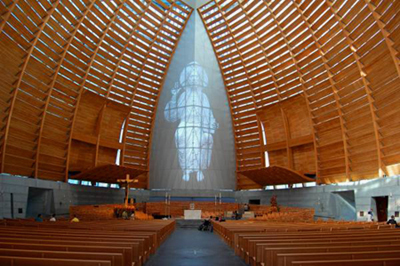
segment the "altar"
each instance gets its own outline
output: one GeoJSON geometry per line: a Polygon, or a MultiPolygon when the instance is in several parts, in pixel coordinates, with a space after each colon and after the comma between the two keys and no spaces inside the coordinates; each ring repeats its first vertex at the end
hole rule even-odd
{"type": "Polygon", "coordinates": [[[184,219],[187,220],[200,220],[201,218],[201,212],[203,211],[199,210],[184,210],[184,219]]]}

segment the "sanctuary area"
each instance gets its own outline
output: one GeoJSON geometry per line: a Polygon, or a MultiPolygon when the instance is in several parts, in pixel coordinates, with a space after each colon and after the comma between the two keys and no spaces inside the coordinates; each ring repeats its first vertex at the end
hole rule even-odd
{"type": "Polygon", "coordinates": [[[0,0],[0,266],[201,266],[205,265],[256,266],[400,266],[400,167],[400,0],[0,0]]]}

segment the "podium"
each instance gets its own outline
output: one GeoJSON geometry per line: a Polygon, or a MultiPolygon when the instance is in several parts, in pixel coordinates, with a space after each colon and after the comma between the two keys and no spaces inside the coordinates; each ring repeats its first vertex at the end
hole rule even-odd
{"type": "Polygon", "coordinates": [[[242,216],[243,219],[255,218],[255,213],[251,211],[246,211],[242,216]]]}
{"type": "Polygon", "coordinates": [[[184,219],[187,220],[201,220],[201,210],[184,210],[184,219]]]}

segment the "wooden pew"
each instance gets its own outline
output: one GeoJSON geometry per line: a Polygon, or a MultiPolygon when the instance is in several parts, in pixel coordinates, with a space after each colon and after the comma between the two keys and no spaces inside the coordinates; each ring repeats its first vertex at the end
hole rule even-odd
{"type": "Polygon", "coordinates": [[[297,262],[295,261],[290,264],[293,266],[399,266],[400,264],[400,258],[381,258],[379,259],[365,259],[345,260],[341,260],[319,261],[303,261],[297,262]]]}
{"type": "Polygon", "coordinates": [[[124,266],[123,262],[123,257],[121,253],[104,253],[82,252],[60,251],[36,250],[26,250],[10,249],[6,249],[0,248],[0,256],[24,257],[35,258],[65,259],[79,260],[108,261],[111,263],[111,266],[124,266]]]}
{"type": "Polygon", "coordinates": [[[280,245],[288,247],[291,246],[298,246],[303,247],[313,245],[321,245],[328,244],[330,245],[337,244],[335,243],[345,245],[345,244],[352,245],[367,245],[373,243],[377,243],[381,242],[382,244],[393,242],[400,241],[400,234],[396,236],[383,236],[367,237],[369,236],[361,237],[356,237],[350,235],[346,237],[336,238],[326,238],[328,237],[317,239],[300,238],[296,239],[284,239],[280,240],[278,239],[260,240],[251,245],[252,249],[249,252],[249,256],[250,264],[255,265],[251,260],[258,262],[263,261],[264,254],[263,249],[270,247],[277,247],[277,245],[280,245]]]}
{"type": "Polygon", "coordinates": [[[347,248],[342,248],[342,251],[338,252],[320,253],[305,253],[283,254],[278,254],[278,257],[276,266],[291,266],[294,261],[298,262],[301,261],[309,261],[314,260],[312,261],[339,260],[352,260],[363,259],[396,258],[400,258],[400,254],[399,250],[370,251],[350,252],[345,249],[347,248]]]}
{"type": "Polygon", "coordinates": [[[134,265],[135,263],[133,260],[132,249],[128,247],[104,247],[84,245],[73,245],[57,244],[59,245],[51,244],[42,244],[14,243],[10,243],[0,242],[0,248],[5,249],[25,250],[32,251],[58,251],[71,252],[94,253],[106,253],[121,254],[123,258],[123,265],[128,266],[134,265]]]}
{"type": "Polygon", "coordinates": [[[103,238],[92,238],[88,236],[42,236],[32,235],[28,232],[25,234],[9,234],[4,233],[0,235],[0,241],[23,241],[27,243],[34,243],[38,242],[47,243],[54,243],[79,244],[79,243],[86,244],[112,246],[130,246],[133,250],[133,255],[135,259],[133,260],[135,261],[144,263],[145,260],[148,256],[148,250],[145,250],[146,246],[145,239],[142,238],[132,237],[132,239],[125,239],[103,238]]]}
{"type": "Polygon", "coordinates": [[[323,253],[329,252],[350,251],[354,252],[367,251],[396,250],[400,250],[400,245],[397,245],[398,241],[393,241],[390,243],[377,243],[374,241],[366,242],[362,243],[358,242],[353,242],[343,242],[329,243],[323,242],[317,243],[313,243],[309,245],[298,244],[294,244],[288,245],[284,244],[280,245],[280,247],[276,245],[272,245],[266,248],[263,248],[263,255],[257,263],[251,263],[254,265],[274,265],[278,264],[277,260],[279,254],[303,253],[316,253],[320,252],[323,253]]]}
{"type": "Polygon", "coordinates": [[[43,254],[57,254],[53,256],[63,256],[63,252],[66,253],[70,252],[74,256],[81,256],[77,253],[88,253],[87,259],[91,259],[92,254],[101,253],[105,256],[111,253],[123,258],[121,259],[116,258],[112,265],[135,266],[143,265],[149,257],[175,228],[175,221],[98,221],[74,223],[70,223],[66,221],[48,222],[39,223],[27,220],[4,220],[0,222],[0,248],[21,251],[21,255],[31,251],[36,254],[41,250],[43,254]]]}
{"type": "Polygon", "coordinates": [[[83,260],[61,259],[37,258],[9,257],[11,256],[0,256],[0,265],[5,266],[78,266],[76,265],[83,266],[111,266],[111,262],[107,261],[95,260],[83,260]]]}
{"type": "Polygon", "coordinates": [[[394,234],[391,232],[384,232],[376,230],[370,230],[367,232],[345,232],[341,231],[333,232],[322,232],[310,233],[306,232],[290,233],[285,234],[279,233],[244,234],[240,234],[237,236],[238,240],[238,244],[235,250],[236,254],[237,254],[247,261],[251,258],[255,256],[255,245],[261,243],[267,243],[272,240],[276,239],[284,241],[286,239],[294,239],[298,238],[305,239],[305,238],[318,240],[324,238],[340,238],[352,236],[356,237],[374,236],[391,236],[394,234]]]}
{"type": "Polygon", "coordinates": [[[343,259],[365,259],[363,258],[380,259],[385,258],[385,254],[389,257],[395,258],[400,257],[400,243],[400,230],[396,230],[391,226],[377,224],[359,223],[335,223],[333,228],[331,223],[277,223],[256,222],[252,223],[241,221],[221,223],[213,222],[214,230],[230,245],[234,248],[236,254],[240,256],[248,263],[252,265],[276,266],[289,265],[298,258],[309,263],[313,260],[317,261],[322,261],[323,255],[317,255],[322,254],[335,253],[337,256],[328,257],[332,260],[343,259]],[[285,257],[282,255],[287,255],[289,263],[284,263],[285,257]],[[315,258],[308,256],[306,254],[314,254],[315,258]],[[303,255],[304,253],[305,259],[301,259],[303,255]],[[353,253],[357,253],[355,257],[353,253]]]}

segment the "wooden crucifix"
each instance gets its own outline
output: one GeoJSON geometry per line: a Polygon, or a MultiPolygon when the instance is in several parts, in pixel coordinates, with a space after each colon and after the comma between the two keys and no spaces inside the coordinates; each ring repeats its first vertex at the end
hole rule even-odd
{"type": "Polygon", "coordinates": [[[126,174],[126,179],[117,179],[117,182],[125,187],[125,200],[124,198],[125,203],[125,207],[129,206],[128,205],[129,194],[130,186],[131,183],[136,183],[140,180],[136,179],[130,179],[130,175],[128,174],[126,174]]]}

